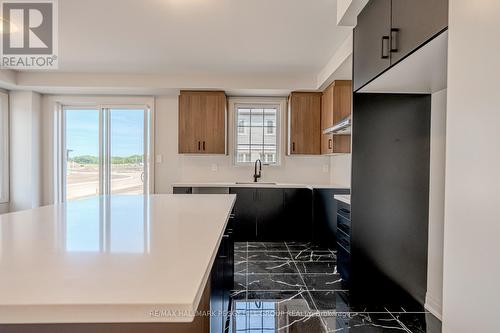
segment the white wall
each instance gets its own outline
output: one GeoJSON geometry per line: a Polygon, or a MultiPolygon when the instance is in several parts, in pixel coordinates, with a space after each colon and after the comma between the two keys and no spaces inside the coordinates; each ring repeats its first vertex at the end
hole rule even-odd
{"type": "Polygon", "coordinates": [[[335,184],[351,187],[351,154],[340,154],[338,155],[334,155],[330,157],[330,171],[331,169],[330,178],[330,183],[335,184]]]}
{"type": "MultiPolygon", "coordinates": [[[[216,155],[212,156],[182,155],[177,153],[178,139],[178,96],[161,96],[156,98],[156,138],[155,147],[156,155],[162,155],[163,163],[156,163],[155,174],[155,193],[171,193],[172,189],[171,184],[177,182],[204,182],[253,181],[253,166],[243,167],[234,167],[231,156],[216,155]],[[218,171],[211,171],[215,164],[218,171]]],[[[329,157],[323,156],[317,156],[291,157],[285,156],[285,145],[282,143],[282,162],[280,166],[263,166],[261,182],[271,181],[276,182],[320,184],[330,184],[329,157]]],[[[229,151],[232,151],[232,120],[231,115],[228,121],[229,127],[229,151]]],[[[281,116],[281,130],[285,130],[285,114],[281,116]]]]}
{"type": "Polygon", "coordinates": [[[500,73],[500,40],[497,35],[500,30],[500,2],[492,0],[454,0],[450,2],[449,29],[448,78],[446,164],[446,191],[444,240],[443,333],[482,332],[500,332],[499,308],[500,290],[500,195],[500,96],[498,92],[500,73]]]}
{"type": "Polygon", "coordinates": [[[41,202],[42,181],[41,178],[42,173],[41,152],[41,95],[30,91],[14,91],[9,93],[10,103],[10,211],[16,211],[38,207],[41,202]]]}
{"type": "Polygon", "coordinates": [[[9,211],[9,203],[4,203],[0,204],[0,214],[8,213],[9,211]]]}
{"type": "Polygon", "coordinates": [[[426,298],[426,308],[439,318],[442,318],[442,297],[443,275],[443,247],[445,184],[446,138],[446,103],[447,93],[446,89],[432,94],[431,127],[430,168],[429,218],[428,255],[427,291],[426,298]]]}

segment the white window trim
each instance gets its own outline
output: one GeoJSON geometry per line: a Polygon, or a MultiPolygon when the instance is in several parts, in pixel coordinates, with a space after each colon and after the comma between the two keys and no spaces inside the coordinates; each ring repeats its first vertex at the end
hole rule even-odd
{"type": "Polygon", "coordinates": [[[236,112],[238,106],[243,105],[251,107],[267,106],[278,107],[276,127],[277,137],[277,155],[275,164],[268,164],[263,162],[264,165],[271,167],[277,167],[281,166],[282,160],[282,156],[285,156],[285,146],[283,143],[286,139],[286,132],[281,130],[286,127],[284,123],[286,120],[285,114],[287,106],[287,99],[284,97],[230,97],[228,101],[229,109],[229,130],[230,136],[229,149],[232,159],[232,163],[234,167],[253,167],[254,163],[252,162],[237,162],[237,156],[236,152],[237,144],[237,128],[238,128],[236,112]]]}
{"type": "Polygon", "coordinates": [[[64,109],[71,108],[94,108],[99,109],[122,108],[133,108],[135,107],[149,109],[149,123],[144,125],[149,127],[149,137],[146,139],[149,144],[149,161],[147,162],[148,172],[148,194],[155,193],[155,101],[154,97],[133,97],[105,96],[101,97],[83,96],[56,96],[53,98],[55,115],[54,120],[55,131],[54,136],[54,166],[53,170],[54,178],[54,202],[61,203],[65,201],[65,184],[66,180],[64,176],[66,169],[64,151],[65,144],[64,109]]]}
{"type": "Polygon", "coordinates": [[[7,92],[0,91],[1,106],[0,115],[1,119],[0,126],[0,132],[1,136],[0,141],[0,163],[2,163],[2,167],[3,172],[0,176],[1,177],[2,187],[0,193],[0,203],[9,203],[9,97],[7,92]]]}

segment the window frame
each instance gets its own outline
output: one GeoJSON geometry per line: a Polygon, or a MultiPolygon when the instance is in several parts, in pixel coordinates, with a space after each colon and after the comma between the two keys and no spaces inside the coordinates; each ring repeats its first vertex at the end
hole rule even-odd
{"type": "Polygon", "coordinates": [[[2,163],[2,172],[0,182],[1,182],[0,193],[0,204],[4,204],[9,203],[9,193],[10,195],[9,186],[9,166],[10,162],[9,155],[9,97],[8,93],[4,91],[0,91],[0,101],[1,105],[0,114],[1,119],[0,128],[0,163],[2,163]]]}
{"type": "MultiPolygon", "coordinates": [[[[52,148],[53,168],[51,172],[52,179],[53,199],[54,203],[63,203],[66,199],[65,195],[66,183],[65,174],[66,170],[64,150],[66,145],[65,138],[65,124],[64,109],[86,109],[90,108],[105,109],[115,109],[113,108],[128,109],[144,108],[148,110],[148,114],[147,125],[149,134],[146,139],[149,147],[148,152],[149,158],[147,166],[148,166],[148,194],[155,194],[155,98],[146,96],[142,97],[126,96],[54,96],[49,99],[54,111],[53,125],[54,131],[54,139],[52,148]]],[[[104,121],[100,117],[100,122],[104,121]]]]}
{"type": "MultiPolygon", "coordinates": [[[[232,120],[232,148],[231,146],[232,162],[233,166],[238,167],[244,167],[253,166],[255,162],[238,162],[237,159],[238,135],[239,122],[238,115],[238,108],[252,108],[257,109],[276,108],[276,125],[275,129],[276,143],[276,163],[270,163],[262,161],[263,165],[274,167],[280,167],[282,162],[281,156],[282,158],[282,115],[286,106],[286,99],[280,98],[267,98],[249,97],[247,98],[234,98],[230,100],[230,108],[232,120]]],[[[267,127],[263,125],[264,135],[267,127]]]]}

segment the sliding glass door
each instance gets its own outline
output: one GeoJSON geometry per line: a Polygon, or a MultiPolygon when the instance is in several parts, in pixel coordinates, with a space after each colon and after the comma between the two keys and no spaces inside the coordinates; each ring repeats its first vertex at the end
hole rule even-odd
{"type": "Polygon", "coordinates": [[[65,110],[65,130],[66,148],[63,152],[66,162],[65,191],[65,199],[70,200],[94,196],[100,194],[101,171],[100,164],[100,110],[93,108],[69,108],[65,110]]]}
{"type": "Polygon", "coordinates": [[[145,167],[146,148],[145,143],[147,123],[144,109],[108,109],[109,119],[109,140],[110,194],[144,194],[147,174],[145,167]]]}
{"type": "Polygon", "coordinates": [[[148,170],[149,144],[149,110],[145,108],[130,107],[110,108],[105,107],[97,108],[82,108],[67,107],[63,108],[64,116],[64,127],[65,147],[63,151],[65,161],[64,194],[63,199],[72,200],[103,194],[148,194],[148,183],[149,175],[148,170]]]}

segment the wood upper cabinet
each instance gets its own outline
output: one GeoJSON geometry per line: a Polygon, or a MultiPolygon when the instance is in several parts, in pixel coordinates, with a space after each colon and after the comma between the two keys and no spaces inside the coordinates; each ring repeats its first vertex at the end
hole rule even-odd
{"type": "Polygon", "coordinates": [[[289,98],[289,148],[288,150],[290,154],[300,154],[317,155],[321,154],[321,102],[322,93],[314,92],[292,92],[289,98]]]}
{"type": "MultiPolygon", "coordinates": [[[[352,81],[348,80],[336,80],[327,88],[326,88],[322,95],[321,126],[322,131],[327,129],[351,115],[352,103],[352,81]]],[[[350,135],[343,135],[321,134],[321,154],[342,153],[350,153],[350,135]]]]}
{"type": "Polygon", "coordinates": [[[181,91],[179,98],[179,153],[208,154],[226,154],[226,126],[227,100],[224,92],[188,91],[181,91]]]}

